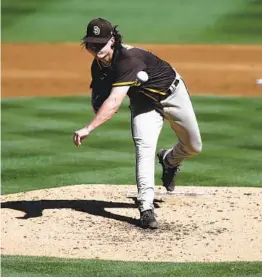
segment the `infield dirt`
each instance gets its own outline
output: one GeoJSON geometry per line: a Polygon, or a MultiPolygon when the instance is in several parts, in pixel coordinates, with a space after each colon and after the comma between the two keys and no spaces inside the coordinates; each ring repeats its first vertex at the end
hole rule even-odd
{"type": "MultiPolygon", "coordinates": [[[[78,44],[67,43],[69,44],[2,44],[2,97],[37,96],[51,96],[81,94],[86,94],[89,92],[90,78],[90,64],[92,60],[91,56],[78,44]]],[[[262,46],[248,46],[226,45],[219,46],[205,45],[135,45],[151,51],[160,57],[166,60],[179,71],[188,86],[191,93],[196,94],[238,95],[247,96],[262,96],[262,86],[256,85],[256,79],[262,78],[262,46]]]]}
{"type": "Polygon", "coordinates": [[[160,222],[160,228],[156,230],[142,230],[138,225],[139,214],[134,201],[136,194],[136,186],[126,185],[78,185],[2,196],[2,254],[19,255],[51,256],[77,258],[134,261],[171,261],[175,262],[198,261],[262,261],[262,213],[261,206],[262,188],[186,187],[178,187],[174,195],[166,195],[164,188],[157,188],[155,199],[156,213],[160,222]]]}
{"type": "MultiPolygon", "coordinates": [[[[13,255],[36,255],[95,259],[155,261],[262,261],[262,211],[261,206],[262,188],[186,187],[178,186],[175,195],[165,195],[163,189],[156,188],[156,212],[161,224],[160,229],[153,231],[143,230],[137,226],[139,215],[134,201],[136,186],[90,185],[74,185],[67,187],[55,188],[1,196],[1,230],[2,240],[1,253],[13,255]]],[[[89,93],[91,57],[77,44],[2,44],[2,98],[26,96],[84,95],[89,93]]],[[[140,45],[167,60],[178,70],[185,80],[192,94],[240,95],[245,96],[262,96],[262,87],[255,84],[256,79],[262,78],[262,46],[204,46],[140,45]]]]}

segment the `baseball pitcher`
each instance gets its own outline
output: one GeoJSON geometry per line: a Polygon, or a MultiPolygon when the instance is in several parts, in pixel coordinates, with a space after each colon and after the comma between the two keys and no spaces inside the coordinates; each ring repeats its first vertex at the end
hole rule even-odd
{"type": "Polygon", "coordinates": [[[83,40],[83,44],[87,50],[94,58],[91,68],[92,82],[90,86],[92,90],[92,104],[95,114],[94,119],[83,128],[74,132],[73,140],[75,145],[80,146],[83,140],[89,136],[94,130],[112,118],[127,95],[130,100],[132,135],[136,151],[136,174],[138,193],[138,200],[140,215],[141,227],[154,229],[159,226],[155,216],[153,203],[155,182],[155,158],[157,142],[165,119],[178,138],[178,143],[170,148],[160,150],[157,155],[163,170],[162,176],[163,186],[169,191],[173,191],[175,187],[175,178],[180,165],[186,159],[201,152],[202,144],[200,133],[197,121],[187,89],[183,81],[175,69],[174,70],[170,64],[145,50],[123,44],[121,35],[115,26],[105,19],[98,18],[93,20],[88,24],[86,34],[83,40]]]}

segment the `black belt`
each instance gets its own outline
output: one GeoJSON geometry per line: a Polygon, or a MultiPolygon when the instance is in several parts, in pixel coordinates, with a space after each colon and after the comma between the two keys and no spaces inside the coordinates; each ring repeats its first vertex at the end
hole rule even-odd
{"type": "MultiPolygon", "coordinates": [[[[178,86],[180,81],[179,79],[175,79],[167,90],[165,95],[155,94],[154,97],[151,98],[159,101],[159,102],[166,99],[168,97],[173,93],[176,91],[177,86],[178,86]]],[[[149,92],[150,94],[150,91],[149,92]]]]}
{"type": "Polygon", "coordinates": [[[175,79],[171,85],[170,86],[168,90],[167,89],[167,94],[170,95],[175,92],[176,89],[179,84],[179,79],[175,79]]]}

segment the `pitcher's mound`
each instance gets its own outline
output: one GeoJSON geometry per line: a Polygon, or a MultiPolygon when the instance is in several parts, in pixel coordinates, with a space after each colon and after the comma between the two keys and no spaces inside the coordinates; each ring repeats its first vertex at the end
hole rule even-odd
{"type": "Polygon", "coordinates": [[[174,262],[197,261],[257,261],[262,259],[262,211],[261,206],[262,188],[188,187],[178,187],[173,195],[166,194],[163,188],[157,187],[155,198],[155,211],[161,227],[157,230],[144,230],[139,227],[139,214],[135,203],[136,197],[136,186],[128,185],[77,185],[2,196],[2,245],[1,249],[2,254],[17,255],[51,256],[62,257],[132,261],[170,261],[174,262]]]}

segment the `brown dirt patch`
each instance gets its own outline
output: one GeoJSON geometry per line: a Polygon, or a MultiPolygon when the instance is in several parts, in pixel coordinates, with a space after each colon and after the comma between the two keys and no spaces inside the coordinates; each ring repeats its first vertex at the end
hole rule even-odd
{"type": "Polygon", "coordinates": [[[1,229],[2,239],[1,254],[20,255],[34,255],[79,258],[120,260],[129,261],[170,261],[174,262],[197,261],[261,261],[262,255],[262,212],[261,208],[262,188],[252,188],[178,187],[175,195],[166,195],[163,188],[156,188],[156,213],[161,224],[160,228],[154,231],[144,230],[136,226],[138,216],[138,211],[131,196],[135,196],[137,186],[125,185],[121,186],[107,185],[77,185],[2,196],[2,225],[1,229]]]}
{"type": "MultiPolygon", "coordinates": [[[[33,96],[50,96],[84,94],[89,93],[90,75],[90,66],[91,58],[84,49],[81,48],[79,44],[66,43],[62,44],[12,44],[4,43],[2,46],[2,97],[33,96]]],[[[230,95],[255,96],[262,96],[262,86],[255,85],[256,79],[262,78],[262,46],[251,46],[217,45],[213,46],[207,45],[200,46],[194,45],[136,45],[142,47],[155,53],[160,57],[170,62],[180,73],[184,78],[192,94],[207,94],[230,95]]]]}

